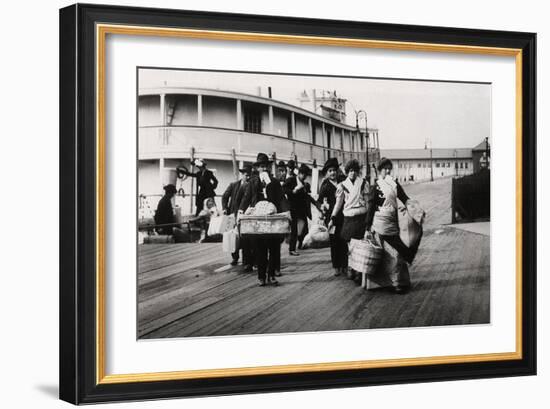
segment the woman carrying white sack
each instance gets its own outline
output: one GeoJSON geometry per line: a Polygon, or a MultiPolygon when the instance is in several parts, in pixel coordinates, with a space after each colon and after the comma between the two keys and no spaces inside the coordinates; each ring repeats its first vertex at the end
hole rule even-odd
{"type": "MultiPolygon", "coordinates": [[[[411,264],[416,255],[422,234],[421,225],[424,214],[422,210],[418,210],[421,214],[418,221],[419,232],[409,246],[405,244],[400,236],[399,210],[398,199],[406,206],[409,204],[414,205],[398,182],[390,174],[393,167],[392,162],[386,158],[381,158],[377,167],[378,171],[378,176],[369,194],[366,224],[366,232],[373,232],[373,239],[385,249],[385,255],[379,270],[378,283],[376,277],[369,277],[378,285],[383,287],[392,285],[396,293],[401,294],[408,292],[411,285],[407,263],[411,264]]],[[[401,208],[404,215],[408,217],[406,209],[401,208]]]]}

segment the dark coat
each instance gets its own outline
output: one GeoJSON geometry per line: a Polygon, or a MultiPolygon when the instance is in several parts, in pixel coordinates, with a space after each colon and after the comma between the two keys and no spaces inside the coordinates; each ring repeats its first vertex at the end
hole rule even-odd
{"type": "Polygon", "coordinates": [[[197,186],[198,192],[196,198],[196,205],[202,208],[202,204],[204,199],[212,197],[212,198],[216,196],[215,190],[218,185],[218,181],[212,172],[207,169],[193,173],[189,172],[184,173],[191,177],[197,178],[197,186]]]}
{"type": "MultiPolygon", "coordinates": [[[[156,225],[171,224],[175,223],[175,218],[171,201],[171,198],[165,194],[158,203],[154,218],[154,220],[156,225]]],[[[173,228],[172,226],[165,226],[155,229],[160,234],[172,234],[173,228]]]]}
{"type": "Polygon", "coordinates": [[[314,200],[309,194],[311,190],[308,182],[304,182],[304,188],[295,193],[293,191],[297,184],[296,176],[291,176],[284,181],[283,189],[288,199],[290,206],[291,218],[312,219],[311,210],[311,204],[317,205],[314,200]]]}
{"type": "Polygon", "coordinates": [[[227,214],[237,214],[240,204],[245,192],[247,183],[247,182],[240,180],[229,184],[222,197],[222,208],[227,211],[227,214]]]}
{"type": "MultiPolygon", "coordinates": [[[[323,180],[320,188],[318,200],[317,202],[320,207],[323,203],[325,198],[326,198],[329,205],[329,209],[324,214],[325,218],[324,221],[327,226],[330,220],[336,201],[336,194],[337,188],[328,178],[323,180]]],[[[335,220],[336,224],[339,225],[343,222],[343,214],[341,210],[335,220]]]]}
{"type": "Polygon", "coordinates": [[[272,203],[276,206],[278,212],[284,211],[283,206],[284,192],[278,180],[271,175],[269,175],[272,181],[266,187],[257,174],[253,174],[250,179],[244,191],[244,194],[239,206],[240,210],[245,211],[249,207],[254,207],[259,201],[266,200],[272,203]],[[267,198],[265,197],[263,191],[265,186],[267,198]]]}

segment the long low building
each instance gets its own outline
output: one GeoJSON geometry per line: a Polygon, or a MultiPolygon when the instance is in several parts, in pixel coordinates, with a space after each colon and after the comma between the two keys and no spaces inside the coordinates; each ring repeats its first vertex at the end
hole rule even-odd
{"type": "Polygon", "coordinates": [[[380,156],[391,159],[393,163],[393,174],[399,181],[404,183],[411,182],[424,181],[444,177],[459,177],[474,173],[474,164],[471,148],[439,149],[380,149],[380,156]]]}

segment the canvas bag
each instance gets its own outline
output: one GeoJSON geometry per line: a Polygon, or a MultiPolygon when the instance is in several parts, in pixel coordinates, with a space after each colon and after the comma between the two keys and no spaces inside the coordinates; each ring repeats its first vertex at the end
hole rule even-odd
{"type": "Polygon", "coordinates": [[[398,209],[398,213],[399,235],[404,244],[410,247],[417,247],[422,236],[422,224],[425,216],[425,212],[420,207],[417,201],[412,200],[408,200],[406,205],[400,205],[398,209]]]}
{"type": "Polygon", "coordinates": [[[222,248],[225,253],[230,253],[230,254],[234,253],[239,249],[238,240],[238,233],[235,228],[231,230],[223,233],[223,237],[222,248]]]}
{"type": "Polygon", "coordinates": [[[234,228],[235,224],[235,219],[234,215],[224,215],[217,217],[211,217],[208,230],[208,236],[214,236],[212,235],[222,234],[234,228]]]}
{"type": "Polygon", "coordinates": [[[316,223],[312,223],[311,227],[308,233],[305,237],[303,241],[303,246],[306,248],[320,248],[329,246],[330,239],[327,227],[324,224],[320,218],[316,223]]]}

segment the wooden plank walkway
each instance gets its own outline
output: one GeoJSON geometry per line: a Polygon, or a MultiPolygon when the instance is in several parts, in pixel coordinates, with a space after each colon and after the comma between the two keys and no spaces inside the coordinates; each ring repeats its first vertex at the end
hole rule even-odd
{"type": "MultiPolygon", "coordinates": [[[[279,286],[258,287],[256,273],[243,273],[242,266],[226,267],[230,257],[221,251],[221,243],[141,245],[139,250],[138,297],[138,337],[143,338],[188,337],[358,329],[473,324],[489,323],[489,237],[445,226],[445,201],[435,201],[440,204],[432,206],[431,220],[428,224],[418,256],[410,269],[414,287],[408,294],[398,295],[384,291],[365,291],[346,278],[332,276],[329,249],[303,250],[299,257],[288,257],[287,244],[282,246],[282,274],[279,286]]],[[[417,198],[413,191],[418,185],[404,187],[411,197],[417,198]]],[[[432,190],[445,190],[446,184],[428,186],[432,190]]]]}

